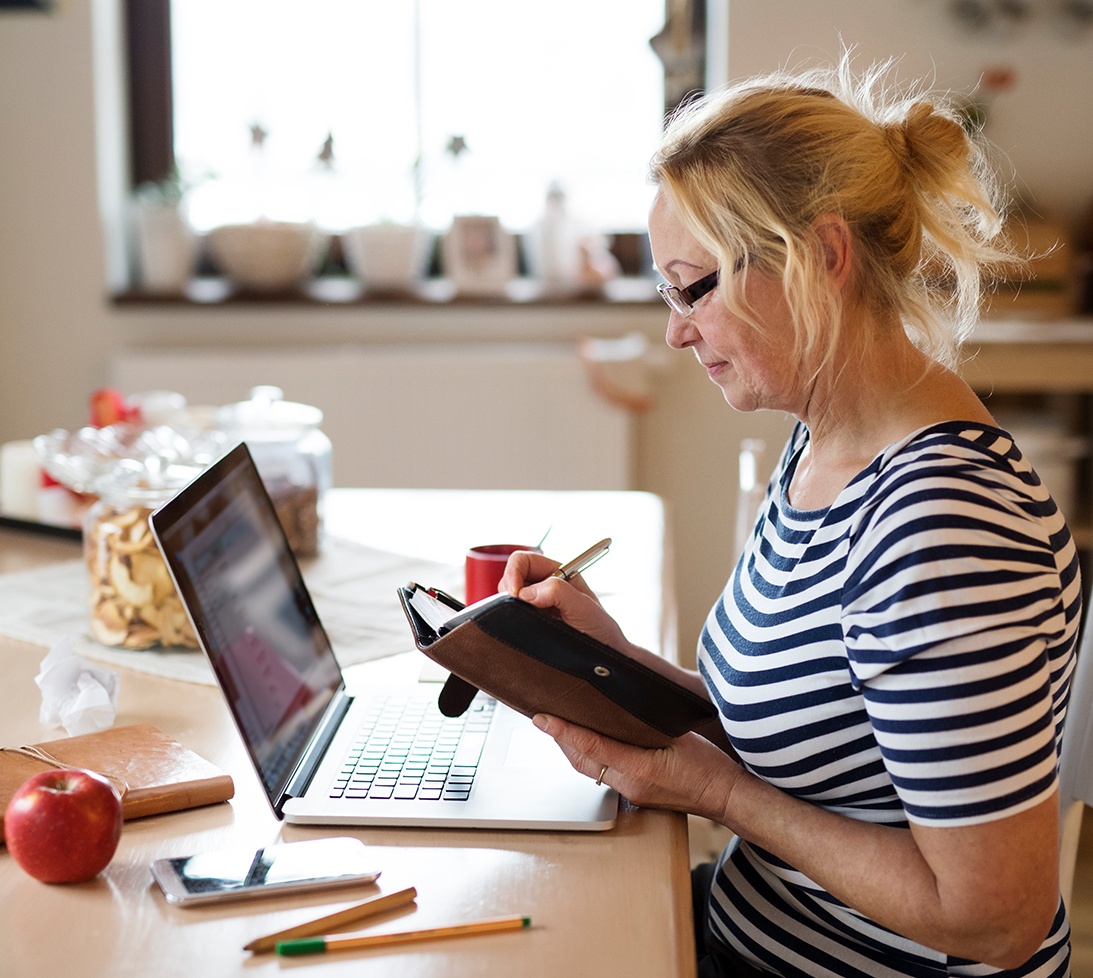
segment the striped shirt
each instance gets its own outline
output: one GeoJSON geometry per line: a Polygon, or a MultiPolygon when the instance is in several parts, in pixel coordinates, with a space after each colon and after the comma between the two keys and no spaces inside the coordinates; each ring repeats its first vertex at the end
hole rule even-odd
{"type": "MultiPolygon", "coordinates": [[[[889,825],[965,826],[1011,815],[1041,803],[1054,789],[1081,605],[1078,555],[1064,520],[1034,472],[1005,431],[971,422],[949,422],[919,430],[884,450],[825,510],[803,511],[791,507],[785,494],[809,432],[798,424],[773,475],[755,530],[725,591],[711,611],[699,642],[699,667],[731,742],[748,770],[791,795],[849,817],[889,825]]],[[[995,968],[951,958],[895,935],[833,898],[805,876],[761,848],[736,840],[723,855],[708,908],[714,933],[749,959],[784,976],[962,976],[999,974],[995,968]]],[[[1060,977],[1069,974],[1069,927],[1061,901],[1051,934],[1028,965],[1005,975],[1060,977]]]]}

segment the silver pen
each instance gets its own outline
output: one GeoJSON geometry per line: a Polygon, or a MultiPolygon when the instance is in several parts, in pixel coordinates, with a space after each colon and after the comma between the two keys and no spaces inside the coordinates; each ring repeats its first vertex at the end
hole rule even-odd
{"type": "Polygon", "coordinates": [[[549,577],[567,580],[586,569],[607,552],[612,542],[611,538],[605,538],[585,551],[575,558],[557,568],[549,577]]]}

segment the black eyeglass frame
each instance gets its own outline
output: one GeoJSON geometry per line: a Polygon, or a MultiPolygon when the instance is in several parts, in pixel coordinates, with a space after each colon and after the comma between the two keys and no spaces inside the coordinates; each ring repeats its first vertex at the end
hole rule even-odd
{"type": "Polygon", "coordinates": [[[717,287],[720,277],[719,269],[709,274],[684,287],[677,287],[663,282],[657,286],[658,293],[671,309],[683,316],[689,316],[693,311],[696,302],[717,287]]]}

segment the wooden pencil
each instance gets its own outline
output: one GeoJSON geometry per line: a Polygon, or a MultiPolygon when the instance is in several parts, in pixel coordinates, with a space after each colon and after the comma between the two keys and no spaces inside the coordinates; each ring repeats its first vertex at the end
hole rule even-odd
{"type": "Polygon", "coordinates": [[[380,896],[342,910],[253,940],[244,946],[244,950],[255,952],[273,951],[279,942],[325,934],[347,924],[356,922],[381,913],[408,905],[415,900],[417,893],[413,886],[380,896]]]}
{"type": "Polygon", "coordinates": [[[352,950],[383,947],[421,942],[438,939],[468,936],[529,928],[531,924],[530,916],[516,915],[446,926],[410,931],[339,938],[314,936],[278,942],[276,952],[281,955],[299,955],[344,950],[352,950]]]}

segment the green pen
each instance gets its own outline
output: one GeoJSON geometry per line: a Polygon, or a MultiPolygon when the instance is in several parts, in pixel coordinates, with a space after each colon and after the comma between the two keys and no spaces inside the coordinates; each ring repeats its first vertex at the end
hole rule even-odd
{"type": "Polygon", "coordinates": [[[516,915],[427,929],[343,938],[321,937],[309,937],[279,942],[276,946],[276,953],[285,956],[292,956],[343,950],[353,950],[406,944],[451,937],[458,937],[530,928],[532,922],[528,916],[516,915]]]}

